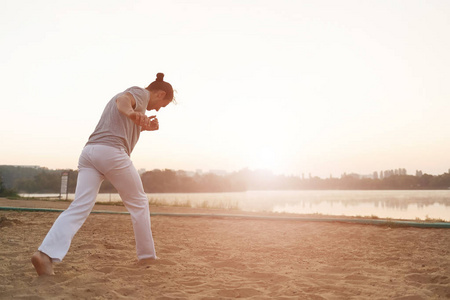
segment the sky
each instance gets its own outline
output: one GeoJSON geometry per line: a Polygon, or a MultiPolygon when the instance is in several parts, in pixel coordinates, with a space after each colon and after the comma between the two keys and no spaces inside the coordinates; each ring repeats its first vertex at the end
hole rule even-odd
{"type": "Polygon", "coordinates": [[[53,169],[76,169],[79,155],[95,127],[106,104],[113,96],[131,86],[145,87],[154,80],[157,72],[163,72],[176,91],[177,105],[171,104],[157,113],[161,130],[143,133],[131,157],[137,169],[212,170],[238,171],[244,168],[272,170],[276,174],[328,177],[349,173],[370,174],[377,171],[405,168],[410,175],[417,170],[436,175],[449,172],[450,164],[450,1],[444,0],[321,0],[271,1],[259,0],[185,1],[177,0],[155,1],[94,0],[60,1],[2,0],[0,6],[1,105],[0,124],[0,165],[37,165],[53,169]]]}

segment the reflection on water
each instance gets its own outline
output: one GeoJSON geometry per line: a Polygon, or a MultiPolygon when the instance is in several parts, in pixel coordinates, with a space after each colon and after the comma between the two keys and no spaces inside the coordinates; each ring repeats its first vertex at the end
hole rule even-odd
{"type": "Polygon", "coordinates": [[[450,221],[450,191],[295,191],[289,192],[289,191],[282,195],[278,195],[282,200],[275,204],[271,211],[304,214],[344,215],[345,216],[374,216],[382,218],[407,219],[440,219],[450,221]]]}
{"type": "MultiPolygon", "coordinates": [[[[450,189],[441,191],[253,191],[233,193],[183,193],[161,194],[148,194],[150,202],[160,204],[231,209],[237,208],[244,211],[254,211],[280,212],[304,214],[342,215],[347,216],[375,216],[381,218],[408,219],[439,219],[450,221],[450,189]]],[[[97,202],[112,202],[121,200],[118,194],[100,194],[97,198],[97,202]]],[[[73,199],[74,195],[69,195],[69,199],[73,199]]]]}

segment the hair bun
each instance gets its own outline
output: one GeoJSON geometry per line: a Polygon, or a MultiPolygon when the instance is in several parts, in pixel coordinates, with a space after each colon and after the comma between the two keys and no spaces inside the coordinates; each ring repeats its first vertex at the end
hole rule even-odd
{"type": "Polygon", "coordinates": [[[156,77],[156,81],[163,81],[164,75],[163,73],[157,73],[156,77]]]}

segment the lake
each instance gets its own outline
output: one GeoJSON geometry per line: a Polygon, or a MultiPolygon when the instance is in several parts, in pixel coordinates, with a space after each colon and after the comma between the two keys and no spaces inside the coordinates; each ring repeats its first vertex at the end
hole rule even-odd
{"type": "MultiPolygon", "coordinates": [[[[306,214],[320,214],[324,215],[373,217],[414,220],[437,219],[450,221],[450,190],[388,191],[343,191],[339,190],[325,191],[300,191],[253,191],[229,193],[168,193],[160,194],[152,193],[148,194],[151,205],[174,205],[211,208],[234,209],[251,212],[272,212],[306,214]]],[[[121,201],[119,194],[99,194],[96,202],[108,202],[121,201]]],[[[59,196],[54,194],[41,195],[31,194],[20,194],[25,197],[34,197],[43,196],[54,197],[59,196]]],[[[74,195],[69,193],[69,199],[73,199],[74,195]]]]}

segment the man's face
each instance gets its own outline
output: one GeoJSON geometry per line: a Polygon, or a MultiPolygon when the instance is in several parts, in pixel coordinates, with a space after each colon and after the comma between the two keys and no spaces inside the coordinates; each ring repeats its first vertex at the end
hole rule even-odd
{"type": "Polygon", "coordinates": [[[147,109],[148,111],[153,110],[159,111],[162,107],[166,107],[171,101],[172,100],[165,100],[164,98],[166,95],[167,94],[163,91],[160,90],[155,92],[150,95],[150,100],[148,104],[147,109]]]}
{"type": "Polygon", "coordinates": [[[159,100],[157,103],[155,108],[153,108],[157,111],[159,111],[159,109],[160,109],[167,106],[171,101],[172,100],[159,100]]]}
{"type": "Polygon", "coordinates": [[[153,110],[158,111],[162,108],[167,106],[171,101],[172,100],[157,100],[152,103],[149,103],[147,110],[153,110]]]}

